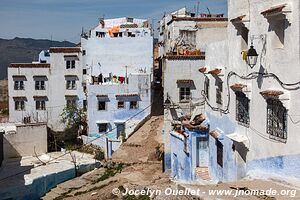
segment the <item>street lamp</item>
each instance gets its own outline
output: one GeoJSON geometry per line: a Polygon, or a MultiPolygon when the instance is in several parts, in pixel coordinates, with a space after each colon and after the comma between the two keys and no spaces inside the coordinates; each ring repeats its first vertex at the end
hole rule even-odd
{"type": "Polygon", "coordinates": [[[168,108],[172,105],[171,104],[170,98],[167,92],[167,97],[164,103],[164,105],[167,109],[168,108]]]}
{"type": "Polygon", "coordinates": [[[251,44],[250,48],[247,53],[247,64],[251,67],[249,68],[253,68],[256,64],[257,63],[258,55],[255,49],[254,50],[253,42],[251,42],[251,44]]]}

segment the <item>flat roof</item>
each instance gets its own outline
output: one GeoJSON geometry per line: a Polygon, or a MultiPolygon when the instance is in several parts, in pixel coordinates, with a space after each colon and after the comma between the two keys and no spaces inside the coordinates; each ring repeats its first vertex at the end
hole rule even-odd
{"type": "Polygon", "coordinates": [[[79,53],[81,50],[81,48],[77,47],[51,47],[49,50],[50,53],[79,53]]]}
{"type": "Polygon", "coordinates": [[[50,64],[48,63],[11,63],[9,66],[9,68],[50,68],[50,64]]]}

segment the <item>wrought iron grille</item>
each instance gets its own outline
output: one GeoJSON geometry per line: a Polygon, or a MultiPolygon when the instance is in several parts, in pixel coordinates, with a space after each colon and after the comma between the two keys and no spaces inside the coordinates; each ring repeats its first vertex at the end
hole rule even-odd
{"type": "Polygon", "coordinates": [[[275,99],[268,99],[267,102],[267,132],[269,135],[270,139],[272,139],[283,142],[285,143],[287,139],[287,111],[286,109],[279,100],[275,99]]]}
{"type": "Polygon", "coordinates": [[[239,123],[240,124],[244,126],[249,127],[250,123],[249,107],[249,103],[250,101],[243,92],[236,92],[236,119],[239,123]]]}
{"type": "Polygon", "coordinates": [[[216,85],[217,85],[216,90],[216,103],[222,105],[223,101],[222,98],[223,84],[221,81],[217,80],[216,85]]]}
{"type": "Polygon", "coordinates": [[[216,138],[217,153],[217,161],[218,165],[222,167],[223,169],[223,144],[217,139],[216,138]]]}
{"type": "Polygon", "coordinates": [[[209,92],[210,82],[208,77],[205,77],[204,87],[204,91],[207,99],[209,99],[209,92]]]}

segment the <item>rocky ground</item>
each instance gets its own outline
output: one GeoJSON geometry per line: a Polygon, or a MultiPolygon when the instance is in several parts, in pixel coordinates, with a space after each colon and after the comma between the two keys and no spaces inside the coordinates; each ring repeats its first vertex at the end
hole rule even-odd
{"type": "Polygon", "coordinates": [[[231,183],[211,185],[189,185],[179,184],[170,180],[162,171],[161,155],[163,148],[162,143],[161,132],[163,124],[163,116],[155,116],[148,121],[121,146],[113,155],[112,160],[104,164],[104,168],[97,169],[72,180],[66,182],[59,185],[50,192],[43,198],[44,200],[53,199],[60,200],[58,199],[95,200],[119,199],[132,200],[145,200],[149,199],[164,200],[168,200],[204,199],[218,200],[229,199],[247,199],[259,200],[300,199],[300,192],[294,197],[288,196],[254,195],[235,196],[215,195],[209,195],[209,190],[217,190],[222,189],[231,190],[234,192],[241,190],[249,190],[257,188],[263,189],[267,189],[271,188],[279,190],[285,189],[291,189],[277,183],[269,181],[254,180],[242,181],[235,183],[231,183]],[[196,195],[188,194],[179,195],[181,194],[166,195],[164,191],[170,187],[173,191],[183,190],[181,191],[187,191],[186,187],[191,190],[201,190],[201,193],[196,195]],[[126,191],[126,188],[135,190],[154,191],[163,191],[152,195],[125,195],[120,194],[126,191]]]}

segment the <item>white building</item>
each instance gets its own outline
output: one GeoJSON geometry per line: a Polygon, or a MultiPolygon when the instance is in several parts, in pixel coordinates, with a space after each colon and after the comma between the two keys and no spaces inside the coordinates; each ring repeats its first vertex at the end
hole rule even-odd
{"type": "Polygon", "coordinates": [[[300,151],[299,146],[299,118],[300,106],[299,85],[300,75],[299,71],[300,59],[300,17],[299,13],[300,4],[299,0],[268,0],[264,1],[252,0],[231,0],[228,5],[230,23],[228,27],[228,40],[210,45],[206,52],[206,65],[202,70],[203,74],[211,83],[207,91],[209,97],[206,101],[206,110],[210,123],[211,135],[209,139],[209,172],[212,179],[222,181],[234,181],[249,175],[255,175],[259,178],[269,177],[283,179],[291,178],[299,180],[300,151]],[[252,43],[258,54],[257,64],[252,68],[247,64],[245,58],[252,43]],[[214,77],[206,72],[214,70],[214,77]]]}
{"type": "Polygon", "coordinates": [[[130,135],[140,122],[150,115],[151,107],[151,88],[153,61],[153,38],[147,20],[128,18],[101,20],[97,26],[89,31],[89,33],[82,35],[81,43],[83,55],[83,62],[86,84],[87,82],[88,112],[89,136],[94,137],[106,136],[112,140],[117,140],[123,132],[125,137],[130,135]]]}
{"type": "Polygon", "coordinates": [[[201,106],[203,103],[203,99],[201,93],[204,88],[203,79],[199,75],[199,69],[205,65],[205,53],[207,45],[212,42],[226,39],[227,35],[226,26],[227,28],[227,19],[222,14],[214,15],[200,14],[202,15],[196,16],[184,8],[164,16],[160,23],[159,50],[160,66],[162,69],[162,74],[164,93],[164,100],[166,104],[164,114],[164,127],[163,131],[165,134],[164,138],[165,146],[165,169],[167,170],[171,168],[170,142],[170,133],[172,130],[172,124],[180,117],[186,115],[192,115],[195,108],[201,106]]]}
{"type": "Polygon", "coordinates": [[[85,100],[82,84],[83,72],[81,62],[81,49],[76,47],[72,48],[49,48],[50,60],[41,62],[27,63],[13,63],[9,66],[8,71],[9,104],[9,122],[26,123],[47,122],[48,127],[55,131],[63,131],[65,127],[61,122],[61,115],[67,103],[72,103],[76,101],[79,104],[83,104],[83,100],[85,100]]]}

